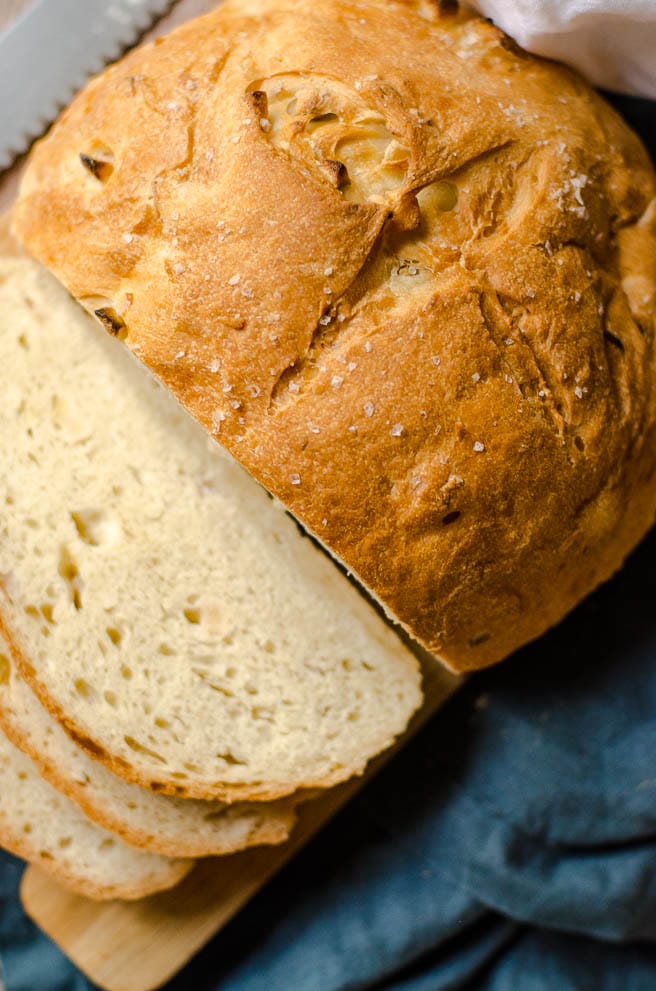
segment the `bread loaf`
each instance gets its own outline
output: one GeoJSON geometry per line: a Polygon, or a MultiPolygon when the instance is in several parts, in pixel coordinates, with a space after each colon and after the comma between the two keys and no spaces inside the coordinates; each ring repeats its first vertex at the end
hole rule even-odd
{"type": "Polygon", "coordinates": [[[19,751],[0,732],[0,845],[15,855],[38,865],[68,887],[90,898],[105,900],[116,898],[137,899],[173,886],[185,876],[193,865],[193,861],[172,860],[156,854],[137,850],[90,822],[75,805],[44,781],[31,761],[19,751]]]}
{"type": "Polygon", "coordinates": [[[0,261],[0,337],[6,381],[0,400],[3,497],[0,502],[0,613],[13,664],[78,744],[124,779],[174,795],[230,801],[279,797],[302,788],[329,785],[362,771],[368,760],[400,734],[422,699],[417,661],[359,594],[283,512],[130,356],[112,343],[41,266],[26,258],[0,261]]]}
{"type": "Polygon", "coordinates": [[[236,803],[232,805],[159,795],[117,777],[78,747],[39,702],[14,669],[8,647],[0,637],[0,725],[10,741],[30,758],[47,781],[79,806],[88,818],[134,846],[174,857],[193,858],[229,854],[251,846],[282,843],[286,840],[296,820],[293,800],[263,803],[236,803]]]}
{"type": "Polygon", "coordinates": [[[87,86],[31,156],[16,214],[16,230],[27,246],[118,339],[141,359],[197,419],[344,564],[409,632],[454,669],[474,669],[498,660],[554,623],[615,569],[653,521],[656,504],[656,414],[653,343],[656,306],[656,181],[641,142],[575,73],[525,54],[490,23],[438,0],[236,0],[125,58],[87,86]]]}

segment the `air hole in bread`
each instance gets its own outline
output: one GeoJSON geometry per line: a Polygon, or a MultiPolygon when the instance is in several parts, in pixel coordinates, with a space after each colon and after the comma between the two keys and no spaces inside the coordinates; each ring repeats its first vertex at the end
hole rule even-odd
{"type": "Polygon", "coordinates": [[[131,736],[125,736],[123,738],[126,745],[133,751],[152,758],[153,759],[162,764],[166,764],[167,762],[163,756],[150,748],[144,745],[131,736]]]}
{"type": "Polygon", "coordinates": [[[269,639],[263,643],[263,648],[267,653],[272,654],[276,653],[276,648],[274,642],[269,639]]]}
{"type": "Polygon", "coordinates": [[[104,691],[103,697],[107,704],[115,708],[117,704],[117,698],[114,692],[108,691],[104,691]]]}
{"type": "Polygon", "coordinates": [[[35,530],[39,528],[39,522],[33,518],[26,518],[25,522],[28,527],[35,530]]]}
{"type": "Polygon", "coordinates": [[[68,836],[60,838],[58,842],[58,847],[61,849],[66,849],[71,845],[72,841],[72,837],[68,836]]]}
{"type": "Polygon", "coordinates": [[[199,624],[201,620],[201,614],[199,609],[195,608],[186,608],[182,611],[185,618],[190,624],[195,625],[199,624]]]}
{"type": "Polygon", "coordinates": [[[41,613],[48,623],[55,626],[55,621],[53,611],[53,603],[46,602],[40,606],[41,613]]]}
{"type": "Polygon", "coordinates": [[[112,849],[115,845],[115,840],[111,838],[105,838],[100,845],[100,850],[105,850],[112,849]]]}
{"type": "Polygon", "coordinates": [[[347,671],[353,671],[354,667],[353,661],[349,658],[343,658],[341,664],[343,669],[347,671]]]}
{"type": "Polygon", "coordinates": [[[80,610],[82,606],[81,590],[82,586],[82,581],[77,564],[72,554],[66,545],[61,545],[59,554],[58,573],[64,580],[67,586],[70,598],[76,610],[80,610]]]}
{"type": "Polygon", "coordinates": [[[118,523],[113,516],[104,509],[89,508],[70,512],[70,515],[80,539],[89,545],[94,547],[111,545],[115,540],[118,534],[118,523]]]}
{"type": "Polygon", "coordinates": [[[77,694],[82,698],[86,700],[92,701],[97,698],[97,694],[94,688],[85,679],[79,678],[74,681],[73,686],[77,694]]]}
{"type": "Polygon", "coordinates": [[[165,719],[157,716],[154,720],[154,725],[161,729],[166,729],[170,727],[170,722],[165,719]]]}
{"type": "Polygon", "coordinates": [[[115,627],[107,627],[106,630],[107,635],[110,640],[115,646],[119,646],[122,641],[122,634],[120,630],[115,627]]]}
{"type": "Polygon", "coordinates": [[[582,452],[585,448],[585,443],[582,437],[577,434],[574,438],[574,443],[577,449],[582,452]]]}
{"type": "Polygon", "coordinates": [[[26,834],[30,834],[32,831],[32,827],[30,823],[25,823],[23,826],[23,832],[26,834]]]}
{"type": "Polygon", "coordinates": [[[158,648],[159,653],[165,656],[174,656],[176,652],[171,646],[165,643],[161,643],[158,648]]]}
{"type": "Polygon", "coordinates": [[[0,685],[5,685],[9,684],[11,676],[11,664],[7,655],[3,653],[0,653],[0,685]]]}
{"type": "Polygon", "coordinates": [[[238,759],[231,751],[228,750],[224,752],[218,752],[216,755],[217,758],[224,761],[227,764],[233,766],[245,766],[246,762],[238,759]]]}
{"type": "Polygon", "coordinates": [[[122,664],[120,669],[121,675],[124,680],[128,680],[132,679],[133,675],[131,668],[124,664],[122,664]]]}
{"type": "Polygon", "coordinates": [[[25,334],[21,333],[17,339],[19,344],[22,348],[26,350],[30,350],[29,342],[25,334]]]}

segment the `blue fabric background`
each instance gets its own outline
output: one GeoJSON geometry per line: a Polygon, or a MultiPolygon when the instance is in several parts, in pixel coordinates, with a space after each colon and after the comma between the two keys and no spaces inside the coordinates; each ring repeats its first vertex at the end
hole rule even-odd
{"type": "MultiPolygon", "coordinates": [[[[531,991],[656,991],[656,533],[651,533],[617,577],[579,607],[564,623],[499,667],[475,677],[387,769],[170,984],[169,991],[531,991]]],[[[16,893],[22,865],[7,855],[0,855],[0,942],[9,991],[89,991],[90,985],[21,913],[16,893]]],[[[641,100],[614,100],[642,134],[656,158],[656,107],[641,100]]]]}

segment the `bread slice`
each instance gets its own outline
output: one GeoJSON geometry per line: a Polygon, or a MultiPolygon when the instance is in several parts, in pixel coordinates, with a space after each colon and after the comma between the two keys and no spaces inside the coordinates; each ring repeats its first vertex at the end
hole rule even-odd
{"type": "Polygon", "coordinates": [[[73,803],[54,789],[40,777],[35,765],[0,733],[0,845],[15,855],[37,864],[65,885],[88,897],[101,900],[114,898],[137,899],[173,886],[185,876],[193,865],[193,861],[175,860],[152,853],[136,850],[89,821],[73,803]]]}
{"type": "Polygon", "coordinates": [[[127,843],[171,857],[193,858],[228,854],[251,846],[282,843],[286,840],[296,820],[293,798],[267,803],[238,803],[231,805],[159,795],[117,777],[79,748],[41,704],[14,669],[7,644],[0,637],[0,725],[11,742],[32,759],[42,775],[50,784],[75,802],[92,821],[119,836],[127,843]]]}
{"type": "MultiPolygon", "coordinates": [[[[0,566],[4,631],[21,674],[76,742],[126,780],[179,796],[232,801],[277,798],[302,788],[327,786],[361,772],[369,759],[392,743],[422,701],[417,660],[342,575],[253,480],[221,452],[196,422],[126,353],[114,347],[106,335],[36,263],[9,258],[0,264],[0,331],[5,385],[0,403],[3,496],[0,500],[0,566]]],[[[184,328],[180,328],[180,348],[187,346],[184,328]]]]}

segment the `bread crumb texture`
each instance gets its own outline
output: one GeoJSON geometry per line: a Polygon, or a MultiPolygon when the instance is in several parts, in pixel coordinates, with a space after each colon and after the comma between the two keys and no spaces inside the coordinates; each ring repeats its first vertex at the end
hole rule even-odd
{"type": "MultiPolygon", "coordinates": [[[[0,617],[12,664],[80,747],[124,779],[175,796],[228,801],[282,797],[303,788],[330,785],[361,772],[370,758],[393,742],[422,700],[418,662],[362,596],[267,494],[108,333],[98,327],[37,262],[18,258],[0,260],[0,337],[7,384],[0,401],[5,488],[0,504],[0,617]]],[[[116,813],[116,789],[107,792],[106,813],[116,813]]],[[[282,807],[279,826],[293,822],[293,808],[282,807]]],[[[199,845],[210,839],[212,822],[198,829],[199,845]]],[[[60,767],[71,755],[59,752],[52,762],[60,767]]],[[[22,704],[11,686],[14,706],[22,704]]]]}
{"type": "Polygon", "coordinates": [[[133,849],[114,836],[90,822],[74,804],[56,791],[41,778],[35,765],[0,733],[0,844],[15,855],[38,865],[62,883],[83,895],[99,900],[118,898],[137,899],[174,886],[193,868],[193,861],[175,860],[133,849]]]}
{"type": "Polygon", "coordinates": [[[642,144],[605,102],[573,72],[523,53],[494,26],[452,4],[418,0],[250,0],[230,3],[119,62],[86,88],[32,155],[16,214],[16,229],[28,248],[154,372],[202,424],[348,566],[409,632],[457,670],[492,664],[551,625],[617,567],[654,518],[656,454],[653,345],[656,304],[656,183],[642,144]]]}
{"type": "MultiPolygon", "coordinates": [[[[295,808],[297,797],[271,802],[235,803],[231,804],[179,798],[156,793],[119,778],[74,743],[52,715],[43,707],[15,669],[9,645],[0,637],[0,725],[11,742],[33,760],[46,781],[73,800],[90,819],[136,847],[175,857],[198,857],[227,854],[256,845],[281,843],[287,838],[296,821],[295,808]]],[[[117,706],[117,694],[107,690],[104,701],[111,706],[117,706]]],[[[165,720],[157,719],[158,728],[164,728],[165,720]]]]}

